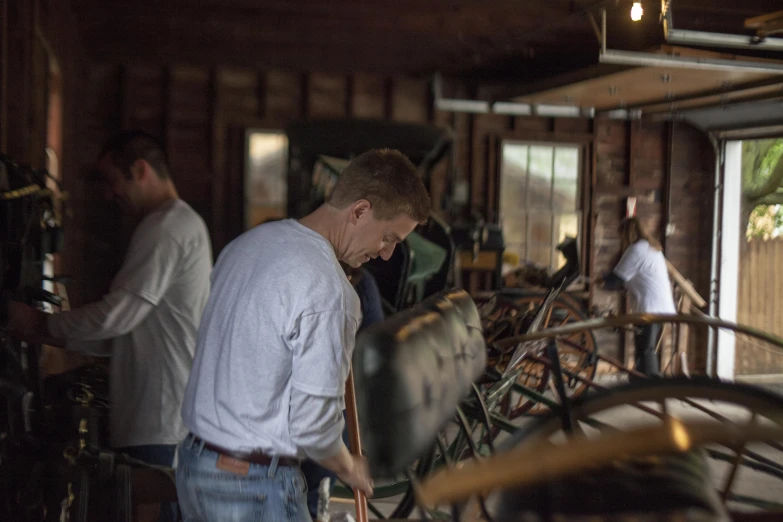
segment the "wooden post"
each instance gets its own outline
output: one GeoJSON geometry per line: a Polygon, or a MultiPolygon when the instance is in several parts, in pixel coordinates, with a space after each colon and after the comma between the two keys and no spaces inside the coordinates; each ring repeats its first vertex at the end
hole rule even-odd
{"type": "MultiPolygon", "coordinates": [[[[703,308],[707,304],[706,300],[697,293],[691,282],[684,277],[667,259],[666,261],[668,272],[675,286],[679,288],[682,293],[681,301],[678,312],[684,314],[691,314],[694,306],[697,308],[703,308]]],[[[682,323],[678,325],[678,332],[675,350],[675,359],[673,363],[672,373],[676,375],[684,375],[690,377],[689,372],[687,355],[688,349],[688,338],[689,328],[687,324],[682,323]]]]}
{"type": "MultiPolygon", "coordinates": [[[[673,369],[673,374],[683,374],[688,375],[689,371],[687,367],[688,339],[689,328],[687,324],[683,323],[678,325],[678,334],[676,350],[677,358],[674,362],[675,367],[673,369]]],[[[682,301],[680,313],[691,314],[692,302],[689,294],[684,292],[682,297],[682,301]]]]}
{"type": "Polygon", "coordinates": [[[674,283],[680,287],[684,295],[689,297],[693,304],[698,308],[704,307],[707,303],[696,291],[691,282],[684,277],[667,259],[666,262],[668,271],[673,283],[674,283]]]}
{"type": "MultiPolygon", "coordinates": [[[[357,410],[352,369],[346,382],[345,393],[346,414],[348,425],[348,429],[351,453],[355,455],[362,455],[361,443],[357,410]]],[[[367,507],[367,501],[365,493],[356,488],[353,489],[356,509],[356,522],[368,522],[367,507]]]]}

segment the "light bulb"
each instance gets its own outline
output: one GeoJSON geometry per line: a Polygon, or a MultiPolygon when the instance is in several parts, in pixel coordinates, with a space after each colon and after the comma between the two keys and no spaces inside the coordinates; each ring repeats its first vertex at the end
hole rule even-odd
{"type": "Polygon", "coordinates": [[[641,20],[643,14],[643,10],[641,2],[634,2],[631,11],[631,18],[633,21],[637,21],[641,20]]]}

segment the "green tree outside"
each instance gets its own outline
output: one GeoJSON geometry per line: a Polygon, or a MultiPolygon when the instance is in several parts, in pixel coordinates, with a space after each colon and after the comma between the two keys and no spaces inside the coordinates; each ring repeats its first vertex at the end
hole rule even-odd
{"type": "Polygon", "coordinates": [[[753,238],[768,239],[775,236],[775,231],[783,226],[783,138],[775,139],[753,140],[742,141],[742,199],[741,214],[742,224],[748,240],[753,238]]]}

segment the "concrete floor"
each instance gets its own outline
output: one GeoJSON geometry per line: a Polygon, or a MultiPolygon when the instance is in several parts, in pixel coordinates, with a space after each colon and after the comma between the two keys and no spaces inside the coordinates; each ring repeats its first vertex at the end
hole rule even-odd
{"type": "MultiPolygon", "coordinates": [[[[783,481],[764,473],[745,467],[740,467],[732,491],[735,494],[750,496],[778,504],[783,504],[783,481]]],[[[631,407],[624,407],[608,411],[598,416],[599,420],[616,427],[623,429],[655,421],[653,416],[631,407]]],[[[748,411],[727,404],[704,401],[703,405],[736,422],[747,421],[750,417],[748,411]]],[[[670,401],[667,405],[673,415],[683,420],[705,420],[710,418],[693,407],[677,401],[670,401]]],[[[715,459],[710,459],[711,472],[714,485],[720,491],[724,489],[730,468],[729,464],[715,459]]],[[[346,513],[355,517],[353,500],[333,499],[329,508],[334,520],[345,520],[346,513]]],[[[755,444],[747,448],[783,465],[783,453],[765,445],[755,444]]],[[[779,379],[768,378],[754,384],[774,393],[783,394],[783,375],[779,379]]],[[[373,500],[374,506],[388,517],[399,501],[399,497],[373,500]]],[[[759,510],[748,505],[729,502],[728,507],[732,509],[752,512],[759,510]]],[[[419,519],[422,517],[415,512],[411,519],[419,519]]],[[[732,453],[726,448],[719,448],[725,453],[732,453]]],[[[522,419],[517,423],[521,425],[526,421],[522,419]]],[[[369,519],[375,519],[374,515],[370,513],[369,519]]],[[[656,405],[649,404],[653,408],[660,408],[656,405]]],[[[612,383],[604,383],[610,387],[612,383]]]]}

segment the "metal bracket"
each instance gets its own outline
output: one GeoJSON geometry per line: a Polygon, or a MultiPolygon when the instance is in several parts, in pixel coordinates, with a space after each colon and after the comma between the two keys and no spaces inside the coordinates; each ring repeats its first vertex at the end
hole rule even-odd
{"type": "Polygon", "coordinates": [[[762,39],[740,35],[678,29],[674,28],[671,6],[673,0],[661,0],[662,4],[661,20],[663,25],[664,37],[667,43],[679,45],[748,49],[766,51],[783,51],[783,38],[766,38],[762,39]]]}
{"type": "Polygon", "coordinates": [[[642,67],[671,67],[691,69],[741,71],[771,74],[783,74],[783,64],[777,63],[755,62],[743,60],[733,60],[710,58],[670,56],[663,54],[616,50],[604,50],[599,57],[599,63],[603,63],[642,67]]]}
{"type": "Polygon", "coordinates": [[[587,15],[589,20],[598,40],[599,44],[603,44],[603,34],[595,18],[592,13],[588,12],[587,15]]]}

